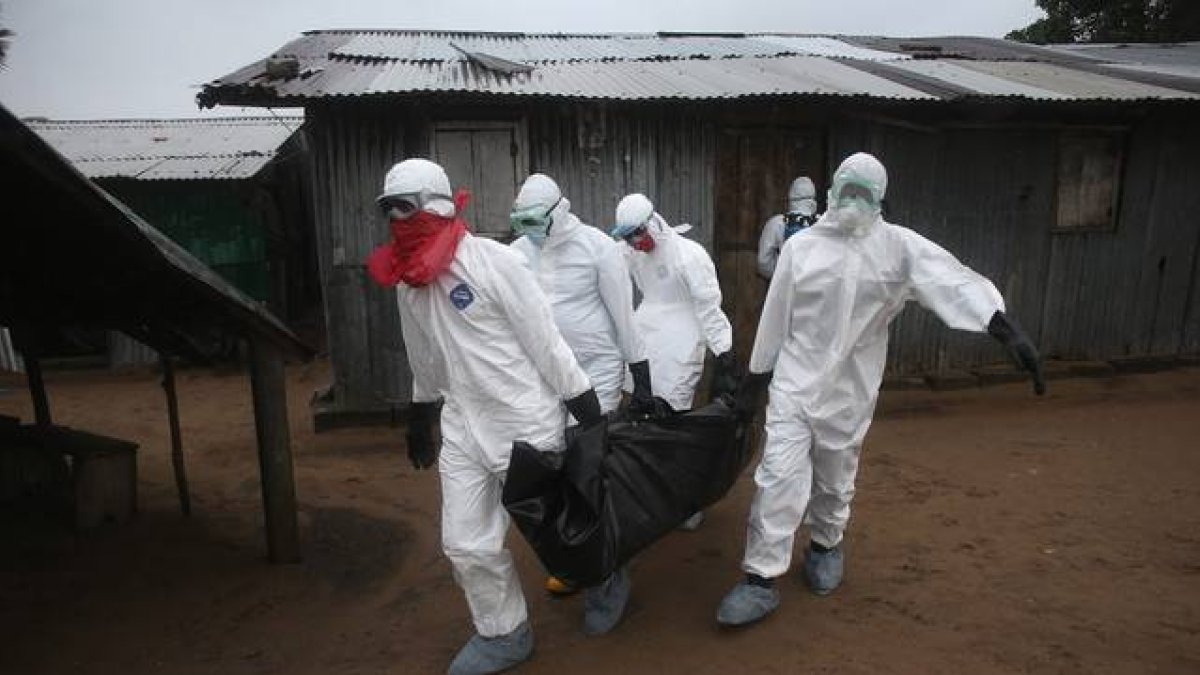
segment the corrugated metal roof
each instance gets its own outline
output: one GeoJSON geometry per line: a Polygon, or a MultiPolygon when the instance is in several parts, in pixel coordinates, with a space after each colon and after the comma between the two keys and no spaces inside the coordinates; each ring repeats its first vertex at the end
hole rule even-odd
{"type": "Polygon", "coordinates": [[[1175,75],[1200,79],[1200,42],[1141,44],[1102,44],[1052,45],[1047,48],[1060,53],[1082,56],[1123,69],[1168,75],[1175,75]]]}
{"type": "Polygon", "coordinates": [[[887,60],[905,59],[905,55],[853,46],[833,38],[774,34],[743,36],[703,35],[537,35],[450,32],[367,32],[349,35],[345,42],[328,53],[334,59],[377,59],[414,62],[466,60],[461,50],[479,52],[521,63],[538,64],[583,61],[626,61],[739,58],[762,56],[802,55],[887,60]]]}
{"type": "MultiPolygon", "coordinates": [[[[702,100],[760,96],[862,96],[893,99],[952,99],[964,96],[1015,97],[1052,101],[1167,99],[1190,100],[1200,93],[1200,78],[1124,73],[1105,58],[988,38],[886,38],[773,34],[729,35],[638,34],[574,35],[408,31],[317,31],[286,44],[272,59],[293,59],[294,77],[268,77],[264,60],[209,84],[199,97],[203,104],[296,105],[306,100],[334,96],[445,93],[622,100],[702,100]],[[531,73],[506,73],[469,60],[468,51],[531,66],[531,73]]],[[[1200,50],[1187,47],[1172,57],[1192,66],[1169,65],[1173,68],[1200,68],[1200,50]]]]}
{"type": "Polygon", "coordinates": [[[960,88],[979,96],[997,97],[1012,96],[1045,100],[1130,100],[1160,98],[1200,98],[1199,95],[1079,71],[1052,64],[1010,61],[960,61],[915,60],[891,65],[896,68],[933,78],[960,88]]]}
{"type": "MultiPolygon", "coordinates": [[[[540,67],[530,73],[510,76],[496,74],[465,63],[390,63],[364,88],[353,79],[341,80],[353,84],[336,90],[314,81],[324,95],[380,94],[406,92],[465,92],[535,96],[566,96],[575,98],[636,100],[659,99],[713,99],[800,93],[820,95],[855,95],[915,99],[933,99],[927,94],[833,60],[817,57],[782,57],[759,59],[558,63],[540,67]]],[[[280,90],[292,95],[308,96],[312,94],[292,91],[289,83],[280,90]]]]}
{"type": "Polygon", "coordinates": [[[244,179],[255,175],[274,157],[277,150],[303,122],[303,117],[278,117],[185,119],[103,120],[96,121],[56,120],[50,121],[26,120],[28,126],[90,178],[126,177],[147,180],[180,179],[244,179]]]}
{"type": "Polygon", "coordinates": [[[1054,93],[1056,98],[1078,100],[1200,99],[1200,95],[1069,68],[1055,64],[1036,62],[996,62],[969,61],[960,63],[963,68],[1014,83],[1054,93]]]}

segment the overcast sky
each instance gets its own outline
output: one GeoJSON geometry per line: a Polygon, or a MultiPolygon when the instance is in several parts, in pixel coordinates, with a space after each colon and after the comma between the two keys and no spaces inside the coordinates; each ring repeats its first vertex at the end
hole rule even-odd
{"type": "Polygon", "coordinates": [[[773,0],[463,0],[0,0],[0,25],[15,31],[5,69],[0,72],[0,102],[17,115],[70,119],[149,117],[188,117],[217,114],[265,114],[262,109],[221,107],[201,112],[193,100],[200,85],[270,54],[305,30],[337,28],[419,28],[543,32],[587,32],[722,31],[909,36],[968,35],[999,37],[1042,16],[1032,0],[773,0]]]}

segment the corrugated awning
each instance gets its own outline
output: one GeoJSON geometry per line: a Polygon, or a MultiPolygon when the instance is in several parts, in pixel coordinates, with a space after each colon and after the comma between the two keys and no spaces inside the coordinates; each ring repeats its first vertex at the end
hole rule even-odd
{"type": "Polygon", "coordinates": [[[30,120],[25,123],[89,178],[125,177],[146,180],[181,179],[244,179],[254,176],[275,157],[278,150],[304,122],[302,116],[241,118],[106,120],[87,121],[65,120],[30,120]]]}
{"type": "Polygon", "coordinates": [[[166,353],[205,356],[205,345],[216,335],[227,334],[264,339],[295,355],[308,356],[312,351],[266,309],[227,282],[87,178],[30,129],[0,105],[0,163],[7,178],[8,208],[28,216],[8,219],[0,249],[0,325],[83,326],[121,330],[166,353]]]}

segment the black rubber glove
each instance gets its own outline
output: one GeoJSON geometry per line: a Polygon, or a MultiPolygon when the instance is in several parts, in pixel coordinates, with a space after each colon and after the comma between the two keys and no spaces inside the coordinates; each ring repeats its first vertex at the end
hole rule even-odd
{"type": "Polygon", "coordinates": [[[632,376],[633,386],[633,391],[630,399],[628,411],[633,417],[644,417],[654,414],[655,404],[652,390],[649,364],[646,360],[628,364],[632,376]]]}
{"type": "Polygon", "coordinates": [[[741,381],[734,396],[734,410],[743,421],[753,419],[757,413],[764,405],[769,384],[774,373],[769,371],[764,373],[748,373],[741,381]]]}
{"type": "Polygon", "coordinates": [[[406,438],[408,456],[414,468],[423,469],[430,467],[437,461],[440,443],[436,437],[436,428],[439,423],[442,400],[430,402],[414,402],[410,405],[406,438]]]}
{"type": "Polygon", "coordinates": [[[739,381],[737,370],[737,364],[733,349],[715,357],[715,367],[710,389],[710,398],[715,399],[724,396],[734,396],[738,389],[739,381]]]}
{"type": "Polygon", "coordinates": [[[604,421],[599,401],[594,389],[590,389],[585,392],[571,399],[564,401],[565,406],[578,423],[582,426],[587,426],[604,421]]]}
{"type": "Polygon", "coordinates": [[[1039,354],[1029,338],[1017,324],[1002,312],[998,311],[992,317],[987,327],[988,333],[1006,347],[1018,365],[1029,372],[1032,378],[1034,391],[1036,395],[1043,395],[1046,389],[1039,354]]]}

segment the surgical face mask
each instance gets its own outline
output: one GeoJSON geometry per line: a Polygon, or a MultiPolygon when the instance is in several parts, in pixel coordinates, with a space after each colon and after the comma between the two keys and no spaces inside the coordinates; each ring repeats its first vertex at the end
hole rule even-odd
{"type": "Polygon", "coordinates": [[[831,196],[831,210],[836,221],[844,228],[857,231],[873,223],[880,213],[880,207],[869,187],[853,183],[847,183],[840,186],[835,194],[831,196]]]}
{"type": "MultiPolygon", "coordinates": [[[[441,200],[447,203],[452,203],[452,198],[448,195],[443,195],[427,190],[423,190],[419,192],[390,195],[380,198],[377,203],[382,211],[389,221],[406,220],[412,217],[419,212],[425,210],[434,200],[441,200]]],[[[440,216],[447,216],[448,214],[436,213],[440,216]]]]}
{"type": "Polygon", "coordinates": [[[547,209],[537,206],[515,210],[510,215],[510,225],[513,232],[518,236],[526,236],[534,243],[540,246],[548,235],[553,222],[551,214],[561,201],[561,198],[547,209]]]}
{"type": "Polygon", "coordinates": [[[811,198],[802,198],[804,199],[795,200],[790,203],[789,213],[785,215],[797,214],[806,217],[811,217],[815,215],[817,211],[817,203],[815,199],[811,198]]]}
{"type": "Polygon", "coordinates": [[[835,207],[831,211],[835,220],[842,228],[854,231],[859,231],[869,226],[875,221],[879,214],[878,210],[861,201],[854,201],[835,207]]]}

